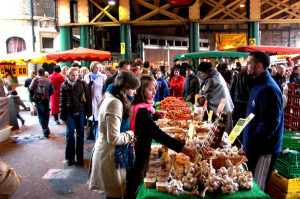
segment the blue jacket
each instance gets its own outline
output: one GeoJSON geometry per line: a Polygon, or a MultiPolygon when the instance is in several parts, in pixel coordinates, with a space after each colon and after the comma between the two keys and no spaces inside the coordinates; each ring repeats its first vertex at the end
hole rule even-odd
{"type": "Polygon", "coordinates": [[[170,95],[170,94],[167,81],[161,77],[162,78],[160,78],[156,80],[157,82],[158,89],[156,94],[154,98],[154,101],[157,102],[161,101],[170,95]]]}
{"type": "Polygon", "coordinates": [[[245,128],[243,133],[243,139],[244,149],[247,155],[264,155],[268,154],[279,153],[281,150],[283,135],[284,122],[283,99],[282,94],[279,87],[270,75],[268,71],[266,71],[253,80],[253,87],[251,91],[250,96],[248,103],[246,117],[252,112],[255,116],[251,121],[245,128]]]}

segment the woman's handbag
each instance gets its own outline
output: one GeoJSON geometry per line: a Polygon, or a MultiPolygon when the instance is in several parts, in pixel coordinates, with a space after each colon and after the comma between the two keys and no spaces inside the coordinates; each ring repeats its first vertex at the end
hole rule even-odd
{"type": "Polygon", "coordinates": [[[82,90],[81,101],[82,102],[86,102],[86,99],[84,90],[82,84],[82,82],[80,82],[82,90]]]}

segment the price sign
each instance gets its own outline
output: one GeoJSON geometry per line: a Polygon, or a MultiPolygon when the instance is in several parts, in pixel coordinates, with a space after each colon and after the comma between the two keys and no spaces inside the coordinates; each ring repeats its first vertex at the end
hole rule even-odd
{"type": "Polygon", "coordinates": [[[227,101],[227,98],[222,98],[219,105],[216,113],[217,115],[221,112],[223,111],[227,101]]]}
{"type": "Polygon", "coordinates": [[[203,119],[205,114],[207,103],[208,103],[206,99],[205,102],[203,106],[202,118],[203,116],[203,119]]]}
{"type": "Polygon", "coordinates": [[[233,129],[229,136],[227,140],[231,143],[233,144],[233,143],[237,137],[242,131],[249,122],[253,119],[255,115],[252,113],[245,119],[240,118],[239,120],[233,129]]]}
{"type": "Polygon", "coordinates": [[[190,139],[193,139],[195,130],[195,126],[192,124],[190,124],[189,128],[188,135],[190,139]]]}
{"type": "Polygon", "coordinates": [[[231,143],[233,144],[238,135],[239,135],[245,126],[244,124],[246,123],[246,119],[243,119],[241,117],[231,132],[227,140],[231,143]]]}
{"type": "Polygon", "coordinates": [[[213,111],[211,110],[210,109],[208,120],[208,122],[212,122],[213,111]]]}

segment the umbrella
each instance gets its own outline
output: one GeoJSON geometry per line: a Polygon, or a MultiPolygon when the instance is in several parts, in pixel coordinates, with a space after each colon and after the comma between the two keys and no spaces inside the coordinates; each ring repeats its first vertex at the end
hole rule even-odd
{"type": "Polygon", "coordinates": [[[179,54],[175,55],[173,61],[179,60],[183,61],[184,60],[196,59],[211,58],[242,58],[240,57],[247,58],[249,54],[250,53],[239,52],[221,51],[209,51],[207,52],[198,52],[179,54]]]}
{"type": "Polygon", "coordinates": [[[47,64],[54,63],[56,64],[57,63],[53,60],[47,60],[46,58],[46,54],[44,53],[30,52],[26,51],[22,51],[22,52],[8,54],[2,55],[0,57],[0,63],[7,63],[16,64],[14,63],[22,64],[27,63],[25,64],[31,63],[35,64],[39,63],[43,64],[44,63],[49,63],[47,64]]]}
{"type": "Polygon", "coordinates": [[[263,51],[269,54],[270,55],[276,55],[293,54],[299,54],[300,52],[300,48],[292,47],[273,46],[272,46],[243,46],[245,47],[240,47],[229,49],[225,49],[229,51],[246,52],[263,51]]]}
{"type": "Polygon", "coordinates": [[[50,59],[57,61],[58,62],[65,62],[69,61],[72,62],[76,60],[79,61],[83,60],[84,61],[101,61],[110,60],[111,58],[111,53],[108,51],[97,50],[86,48],[85,48],[79,47],[81,48],[76,48],[68,50],[53,54],[49,55],[46,55],[48,61],[50,59]]]}

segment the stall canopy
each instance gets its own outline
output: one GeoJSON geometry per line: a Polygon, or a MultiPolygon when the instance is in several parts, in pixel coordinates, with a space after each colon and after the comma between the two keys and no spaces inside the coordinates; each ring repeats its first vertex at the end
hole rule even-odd
{"type": "Polygon", "coordinates": [[[34,52],[22,51],[22,52],[0,55],[0,63],[14,64],[16,63],[20,64],[24,64],[33,63],[33,64],[42,63],[40,64],[46,63],[50,64],[51,63],[56,63],[55,61],[50,59],[48,60],[46,59],[46,55],[47,54],[34,52]]]}
{"type": "Polygon", "coordinates": [[[81,48],[75,48],[70,50],[64,51],[46,56],[48,61],[50,59],[59,62],[65,62],[69,61],[72,62],[76,60],[79,61],[83,60],[84,61],[103,61],[110,60],[111,58],[111,53],[108,51],[97,50],[93,49],[85,48],[79,47],[81,48]]]}
{"type": "Polygon", "coordinates": [[[230,51],[245,52],[262,51],[266,52],[270,55],[275,55],[292,54],[300,54],[300,48],[293,47],[289,47],[271,46],[246,46],[242,47],[235,48],[229,49],[226,50],[230,51]]]}
{"type": "Polygon", "coordinates": [[[175,55],[173,61],[179,60],[183,61],[185,60],[196,59],[213,58],[247,58],[249,54],[250,53],[243,52],[239,52],[221,51],[210,51],[206,52],[198,52],[179,54],[175,55]]]}

